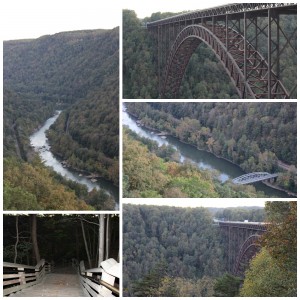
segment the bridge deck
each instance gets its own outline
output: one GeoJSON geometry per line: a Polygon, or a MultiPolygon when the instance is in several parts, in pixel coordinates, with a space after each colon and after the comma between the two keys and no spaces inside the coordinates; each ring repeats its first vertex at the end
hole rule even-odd
{"type": "Polygon", "coordinates": [[[248,222],[230,221],[222,221],[216,220],[215,222],[221,227],[229,227],[234,228],[232,227],[243,229],[250,229],[258,231],[266,231],[267,225],[267,223],[261,222],[248,222]]]}
{"type": "Polygon", "coordinates": [[[269,179],[273,178],[278,177],[278,174],[272,174],[265,172],[253,172],[255,173],[251,173],[245,174],[236,178],[231,181],[235,184],[237,184],[242,185],[252,183],[269,179]]]}
{"type": "Polygon", "coordinates": [[[35,285],[24,289],[14,294],[9,295],[11,296],[16,297],[85,297],[85,296],[80,286],[79,279],[77,274],[65,274],[51,273],[45,276],[41,283],[35,285]]]}
{"type": "Polygon", "coordinates": [[[164,25],[179,22],[188,21],[197,18],[215,17],[228,15],[233,14],[241,14],[241,15],[245,12],[266,13],[269,8],[272,8],[283,14],[297,14],[297,3],[235,3],[199,10],[197,10],[180,14],[174,16],[151,22],[147,22],[147,28],[160,25],[164,25]]]}

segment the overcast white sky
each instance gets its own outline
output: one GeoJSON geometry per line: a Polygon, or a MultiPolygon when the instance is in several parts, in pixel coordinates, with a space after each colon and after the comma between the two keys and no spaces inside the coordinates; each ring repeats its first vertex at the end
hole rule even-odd
{"type": "Polygon", "coordinates": [[[123,0],[32,0],[2,0],[0,10],[0,25],[1,39],[5,40],[27,38],[36,38],[48,34],[53,34],[58,32],[88,29],[110,29],[120,25],[121,21],[121,10],[120,5],[123,0]]]}
{"type": "Polygon", "coordinates": [[[267,200],[253,199],[123,199],[122,203],[141,204],[158,205],[162,205],[182,207],[227,207],[248,206],[259,206],[264,207],[265,201],[267,200]]]}
{"type": "Polygon", "coordinates": [[[213,0],[209,1],[189,0],[152,0],[148,1],[142,0],[123,0],[123,8],[128,9],[135,10],[139,18],[144,18],[150,16],[154,12],[179,12],[187,10],[197,10],[215,6],[223,5],[231,2],[229,1],[223,1],[213,0]]]}

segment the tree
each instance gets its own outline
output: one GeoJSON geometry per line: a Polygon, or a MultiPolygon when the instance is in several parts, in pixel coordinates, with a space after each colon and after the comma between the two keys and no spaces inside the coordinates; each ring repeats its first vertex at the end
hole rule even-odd
{"type": "Polygon", "coordinates": [[[87,242],[84,226],[83,220],[81,219],[80,219],[82,231],[83,238],[86,251],[87,259],[88,257],[89,268],[92,268],[92,262],[91,260],[90,253],[87,242]]]}
{"type": "Polygon", "coordinates": [[[268,230],[266,234],[262,237],[262,245],[268,250],[270,254],[278,263],[283,269],[290,270],[296,272],[297,260],[297,202],[295,201],[283,202],[285,201],[274,201],[272,202],[266,202],[266,206],[265,208],[267,215],[267,219],[269,222],[267,226],[268,230]]]}
{"type": "Polygon", "coordinates": [[[208,138],[208,139],[206,143],[208,147],[210,152],[212,152],[212,148],[215,142],[214,138],[212,137],[208,138]]]}
{"type": "Polygon", "coordinates": [[[272,202],[267,202],[265,208],[267,215],[267,232],[262,236],[261,243],[263,247],[262,251],[251,261],[250,268],[246,273],[244,285],[240,295],[247,296],[297,296],[297,201],[274,201],[272,202]]]}
{"type": "Polygon", "coordinates": [[[167,266],[166,262],[160,262],[142,279],[134,284],[133,288],[134,292],[134,296],[143,297],[159,297],[164,296],[169,297],[176,296],[176,288],[172,280],[167,274],[167,266]]]}
{"type": "Polygon", "coordinates": [[[228,273],[225,273],[222,277],[218,278],[214,286],[214,296],[219,297],[234,297],[238,296],[239,292],[239,289],[242,282],[242,279],[238,277],[232,275],[228,273]]]}
{"type": "Polygon", "coordinates": [[[17,263],[18,250],[19,236],[19,229],[18,225],[19,217],[17,214],[16,219],[16,241],[14,249],[15,249],[14,263],[17,263]]]}
{"type": "Polygon", "coordinates": [[[104,255],[105,233],[105,226],[104,219],[105,215],[104,214],[100,214],[98,217],[99,221],[99,226],[98,230],[99,234],[99,252],[98,267],[100,267],[101,263],[104,259],[104,255]]]}
{"type": "Polygon", "coordinates": [[[265,247],[260,252],[250,263],[249,270],[246,271],[246,275],[244,283],[239,296],[250,297],[280,297],[297,296],[297,291],[296,286],[291,282],[290,277],[290,272],[283,271],[276,261],[269,253],[265,247]]]}
{"type": "Polygon", "coordinates": [[[36,214],[32,214],[30,215],[31,223],[31,236],[33,247],[34,255],[36,263],[37,263],[41,260],[40,255],[38,244],[37,233],[37,216],[36,214]]]}

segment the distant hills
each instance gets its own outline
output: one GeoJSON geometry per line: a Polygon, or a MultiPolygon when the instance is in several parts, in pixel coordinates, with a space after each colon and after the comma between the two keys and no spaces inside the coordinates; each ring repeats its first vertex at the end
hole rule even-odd
{"type": "Polygon", "coordinates": [[[110,58],[118,51],[118,28],[111,30],[98,30],[66,32],[50,35],[43,36],[37,39],[30,40],[10,41],[4,42],[3,56],[4,86],[9,89],[24,93],[37,94],[41,97],[45,97],[58,102],[68,102],[72,103],[79,99],[84,97],[92,89],[99,87],[102,83],[107,72],[106,68],[110,58]]]}

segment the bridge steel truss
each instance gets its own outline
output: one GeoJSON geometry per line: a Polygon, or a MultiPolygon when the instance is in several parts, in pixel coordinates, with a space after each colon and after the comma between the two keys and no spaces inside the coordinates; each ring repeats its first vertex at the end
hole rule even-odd
{"type": "Polygon", "coordinates": [[[241,185],[248,184],[260,181],[269,180],[278,177],[278,174],[271,174],[267,172],[255,172],[251,173],[245,174],[233,179],[232,182],[235,184],[241,185]]]}
{"type": "Polygon", "coordinates": [[[282,15],[297,15],[297,5],[288,3],[255,3],[234,4],[182,14],[153,22],[147,23],[147,27],[155,41],[157,48],[157,62],[160,98],[176,98],[188,63],[192,55],[202,41],[210,47],[224,67],[241,98],[272,99],[281,99],[296,98],[296,91],[297,83],[296,72],[289,79],[283,78],[284,69],[281,65],[282,58],[289,59],[297,54],[296,44],[297,34],[297,27],[288,33],[285,27],[280,22],[282,15]]]}
{"type": "Polygon", "coordinates": [[[259,238],[267,229],[264,223],[233,222],[219,221],[219,225],[226,239],[227,243],[227,262],[228,272],[236,276],[243,277],[245,270],[253,256],[259,251],[260,247],[258,243],[259,238]]]}

